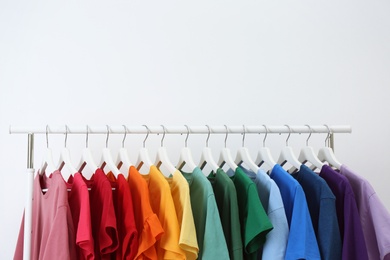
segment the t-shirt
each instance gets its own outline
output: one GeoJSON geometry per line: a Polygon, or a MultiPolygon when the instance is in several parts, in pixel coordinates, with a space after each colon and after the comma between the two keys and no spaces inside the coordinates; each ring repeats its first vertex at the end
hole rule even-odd
{"type": "Polygon", "coordinates": [[[113,253],[113,257],[119,260],[124,259],[133,259],[137,253],[138,249],[138,232],[135,225],[134,212],[133,204],[129,186],[123,174],[119,174],[116,179],[112,172],[108,172],[107,176],[110,181],[115,188],[112,193],[113,193],[114,204],[117,223],[118,236],[119,242],[118,249],[113,253]],[[113,185],[114,182],[117,185],[113,185]]]}
{"type": "MultiPolygon", "coordinates": [[[[59,171],[55,171],[50,178],[45,179],[38,171],[33,183],[34,189],[33,193],[32,218],[31,249],[31,260],[46,259],[76,259],[76,251],[75,234],[72,217],[69,207],[67,189],[66,184],[59,171]],[[42,188],[49,188],[44,194],[42,188]]],[[[15,260],[23,259],[24,229],[24,215],[23,217],[14,257],[15,260]]]]}
{"type": "Polygon", "coordinates": [[[101,169],[97,169],[90,180],[84,180],[91,189],[90,192],[90,204],[92,228],[92,232],[95,243],[94,247],[95,251],[95,259],[110,259],[110,255],[118,248],[118,237],[115,212],[111,184],[107,177],[101,169]]]}
{"type": "Polygon", "coordinates": [[[356,200],[363,232],[368,253],[369,259],[381,259],[390,260],[390,215],[380,200],[373,188],[368,181],[354,172],[346,166],[342,164],[340,171],[340,173],[346,177],[350,183],[354,193],[356,200]]]}
{"type": "Polygon", "coordinates": [[[327,183],[336,197],[336,209],[340,231],[341,238],[343,242],[342,251],[342,259],[352,259],[356,260],[361,259],[368,259],[368,256],[364,236],[354,195],[350,184],[346,177],[333,170],[329,165],[325,165],[321,168],[320,175],[327,183]]]}
{"type": "Polygon", "coordinates": [[[241,167],[248,177],[255,183],[260,200],[267,214],[269,219],[273,226],[273,230],[268,233],[263,248],[258,251],[258,259],[262,259],[266,260],[270,259],[277,260],[285,259],[285,254],[289,233],[289,229],[282,199],[279,189],[274,180],[273,180],[261,169],[258,170],[257,174],[252,171],[245,169],[241,167]]]}
{"type": "Polygon", "coordinates": [[[150,168],[149,174],[141,176],[146,180],[148,185],[150,204],[154,213],[157,215],[164,230],[164,234],[162,235],[160,240],[157,241],[156,248],[158,259],[185,259],[185,253],[179,246],[180,229],[175,208],[172,197],[169,185],[162,173],[158,170],[156,166],[152,165],[150,168]]]}
{"type": "Polygon", "coordinates": [[[179,245],[186,255],[186,259],[191,260],[197,259],[198,255],[199,249],[197,241],[196,232],[191,205],[190,196],[189,185],[187,181],[182,175],[179,171],[175,171],[172,176],[166,179],[169,183],[174,204],[180,229],[179,245]]]}
{"type": "Polygon", "coordinates": [[[288,223],[290,229],[286,251],[285,259],[321,259],[319,250],[306,200],[304,192],[300,184],[287,172],[279,165],[277,163],[272,170],[270,176],[279,187],[283,202],[288,223]]]}
{"type": "Polygon", "coordinates": [[[156,214],[154,214],[151,208],[149,196],[148,185],[144,179],[134,166],[131,166],[129,169],[128,177],[127,179],[131,194],[134,209],[136,209],[134,212],[135,222],[138,233],[138,251],[136,255],[135,259],[157,259],[157,255],[155,247],[155,243],[159,240],[164,231],[156,214]]]}
{"type": "Polygon", "coordinates": [[[241,235],[241,231],[236,189],[233,182],[221,168],[219,168],[216,173],[212,172],[208,177],[213,189],[221,220],[223,230],[229,252],[230,259],[234,260],[237,259],[243,259],[243,245],[241,235]]]}
{"type": "Polygon", "coordinates": [[[188,173],[182,172],[183,175],[189,183],[191,204],[195,225],[199,249],[198,260],[205,259],[205,260],[212,259],[229,259],[229,254],[224,236],[219,214],[215,199],[214,193],[210,183],[200,169],[197,166],[192,173],[188,173]]]}
{"type": "Polygon", "coordinates": [[[84,181],[80,173],[76,173],[74,176],[70,175],[67,186],[71,189],[68,193],[68,200],[73,220],[74,227],[76,232],[76,247],[78,259],[94,259],[94,240],[92,234],[92,226],[91,219],[90,202],[88,189],[87,185],[84,181]]]}
{"type": "Polygon", "coordinates": [[[243,239],[244,251],[244,259],[257,259],[257,252],[266,241],[266,236],[273,228],[273,227],[259,199],[256,186],[244,172],[240,167],[236,167],[234,174],[230,169],[227,173],[232,180],[236,188],[239,211],[241,230],[241,234],[243,239]]]}
{"type": "Polygon", "coordinates": [[[305,165],[302,164],[299,171],[291,175],[301,184],[301,185],[305,193],[308,206],[313,226],[316,236],[322,260],[329,259],[327,260],[341,259],[342,246],[336,211],[336,198],[329,187],[325,180],[320,177],[305,165]]]}

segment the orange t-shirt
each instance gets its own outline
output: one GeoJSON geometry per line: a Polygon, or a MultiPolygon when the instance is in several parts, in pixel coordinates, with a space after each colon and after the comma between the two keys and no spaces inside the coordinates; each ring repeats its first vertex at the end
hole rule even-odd
{"type": "Polygon", "coordinates": [[[164,233],[161,238],[156,244],[156,248],[158,259],[186,259],[185,252],[179,247],[180,228],[169,184],[168,183],[160,171],[154,165],[150,167],[150,173],[142,176],[148,183],[150,202],[152,208],[155,214],[157,214],[164,231],[164,233]]]}
{"type": "Polygon", "coordinates": [[[132,198],[133,206],[135,210],[134,215],[136,226],[138,233],[138,250],[135,259],[157,259],[157,255],[155,247],[156,242],[159,240],[164,233],[164,231],[156,214],[153,213],[150,203],[148,185],[141,175],[134,166],[130,166],[127,180],[129,185],[132,198]]]}

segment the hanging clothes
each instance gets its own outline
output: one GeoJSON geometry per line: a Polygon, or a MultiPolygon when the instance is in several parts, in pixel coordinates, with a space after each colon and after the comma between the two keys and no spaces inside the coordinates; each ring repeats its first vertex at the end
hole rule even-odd
{"type": "Polygon", "coordinates": [[[257,259],[257,253],[264,243],[266,239],[266,235],[273,229],[273,227],[259,199],[256,187],[253,181],[249,179],[240,167],[237,167],[233,173],[232,169],[228,170],[227,173],[233,181],[237,191],[237,198],[239,209],[241,232],[244,248],[244,259],[257,259]]]}
{"type": "Polygon", "coordinates": [[[291,174],[299,183],[302,187],[305,193],[307,203],[318,244],[322,260],[334,260],[341,259],[342,254],[341,239],[337,216],[336,209],[336,198],[329,187],[325,180],[320,177],[304,164],[302,164],[298,172],[291,174]]]}
{"type": "Polygon", "coordinates": [[[390,215],[380,200],[378,196],[368,181],[353,171],[345,165],[341,165],[340,173],[348,179],[354,193],[359,213],[361,225],[363,231],[369,259],[377,259],[390,260],[390,215]]]}
{"type": "Polygon", "coordinates": [[[281,193],[288,223],[290,228],[288,241],[285,259],[321,259],[319,250],[309,212],[304,192],[301,186],[288,172],[283,169],[280,165],[276,164],[271,171],[270,177],[275,181],[279,188],[281,193]]]}
{"type": "Polygon", "coordinates": [[[175,208],[171,194],[169,185],[162,174],[154,164],[150,168],[149,174],[141,175],[144,178],[148,185],[150,204],[153,211],[158,217],[164,231],[160,239],[156,243],[156,250],[158,259],[185,259],[185,253],[179,246],[180,229],[175,208]]]}
{"type": "Polygon", "coordinates": [[[211,172],[207,178],[210,182],[213,188],[217,205],[226,242],[229,253],[230,259],[235,260],[239,260],[244,259],[242,236],[241,235],[241,229],[239,215],[239,209],[238,205],[236,189],[233,182],[220,167],[215,173],[211,172]]]}
{"type": "Polygon", "coordinates": [[[320,176],[325,180],[336,197],[336,208],[341,238],[343,242],[342,249],[342,259],[349,260],[347,259],[364,260],[368,259],[368,256],[365,242],[355,198],[351,186],[346,177],[333,170],[330,166],[324,165],[321,169],[320,176]]]}
{"type": "Polygon", "coordinates": [[[123,174],[119,174],[116,179],[112,172],[107,173],[107,178],[111,181],[111,186],[116,188],[112,192],[113,196],[117,227],[119,244],[118,243],[118,248],[112,255],[112,259],[123,260],[128,260],[133,259],[137,253],[138,249],[138,232],[135,223],[134,210],[132,198],[129,186],[123,174]]]}
{"type": "Polygon", "coordinates": [[[257,259],[262,260],[260,259],[268,260],[266,259],[280,260],[285,259],[285,253],[288,241],[289,229],[282,199],[279,189],[274,180],[269,177],[266,172],[259,168],[257,174],[240,166],[240,167],[251,180],[255,183],[260,201],[266,212],[269,219],[273,226],[273,228],[266,236],[266,240],[262,248],[259,249],[257,259]]]}
{"type": "Polygon", "coordinates": [[[161,237],[164,231],[158,218],[151,208],[147,183],[141,175],[134,166],[130,166],[127,179],[132,197],[133,204],[134,210],[135,208],[134,215],[137,229],[138,233],[138,242],[139,244],[137,253],[135,259],[157,259],[157,255],[156,251],[155,244],[161,237]]]}
{"type": "Polygon", "coordinates": [[[193,214],[191,206],[189,185],[186,179],[182,175],[179,171],[175,171],[171,177],[165,177],[169,185],[170,185],[171,193],[175,207],[176,212],[178,221],[180,228],[180,235],[178,244],[185,253],[187,260],[192,260],[197,259],[199,250],[196,233],[195,222],[194,224],[193,214]]]}
{"type": "Polygon", "coordinates": [[[191,203],[199,249],[198,260],[218,259],[229,259],[229,254],[224,236],[219,214],[213,190],[210,183],[200,169],[197,166],[192,173],[181,172],[188,182],[189,182],[191,203]]]}
{"type": "MultiPolygon", "coordinates": [[[[32,260],[45,259],[76,259],[76,253],[75,234],[72,217],[69,206],[67,188],[60,172],[56,171],[52,173],[50,178],[46,178],[46,175],[41,175],[37,173],[34,180],[34,186],[32,214],[31,258],[32,260]],[[46,192],[41,191],[43,188],[47,188],[46,192]]],[[[23,260],[24,216],[23,217],[14,257],[15,260],[23,260]]]]}
{"type": "Polygon", "coordinates": [[[94,248],[94,241],[92,233],[91,213],[90,206],[90,202],[88,188],[82,177],[80,173],[75,173],[74,176],[70,175],[67,186],[70,190],[68,193],[68,200],[73,220],[74,227],[76,234],[75,240],[78,259],[95,259],[94,248]]]}

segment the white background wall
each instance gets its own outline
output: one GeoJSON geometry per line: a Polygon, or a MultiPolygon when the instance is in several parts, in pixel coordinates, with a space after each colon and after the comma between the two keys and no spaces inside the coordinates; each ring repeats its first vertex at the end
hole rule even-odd
{"type": "MultiPolygon", "coordinates": [[[[25,195],[26,135],[8,135],[8,125],[42,126],[48,125],[122,125],[163,125],[215,125],[348,124],[353,127],[353,133],[336,135],[336,154],[339,160],[366,177],[374,187],[388,209],[390,204],[388,164],[390,135],[389,136],[390,30],[389,1],[196,1],[10,1],[0,0],[0,159],[1,163],[0,186],[0,259],[11,259],[18,233],[25,195]]],[[[184,137],[167,135],[165,145],[173,162],[177,160],[184,137]]],[[[80,152],[84,145],[85,136],[68,136],[68,144],[75,164],[79,162],[80,152]]],[[[144,136],[128,136],[126,145],[134,162],[144,136]]],[[[206,136],[189,136],[189,145],[197,161],[206,136]]],[[[274,135],[269,137],[267,143],[276,159],[286,137],[274,135]]],[[[98,160],[105,141],[105,136],[90,136],[90,143],[98,160]]],[[[44,136],[36,136],[35,165],[40,167],[45,141],[44,136]]],[[[56,158],[63,145],[63,135],[48,136],[56,158]]],[[[254,157],[262,139],[257,135],[247,136],[247,145],[254,157]]],[[[292,135],[290,143],[297,155],[307,136],[292,135]]],[[[211,136],[210,143],[216,158],[223,143],[223,136],[211,136]]],[[[147,144],[153,158],[161,137],[151,136],[147,144]]],[[[240,143],[240,136],[229,136],[228,144],[234,154],[240,143]]],[[[317,150],[322,146],[325,135],[313,135],[311,145],[317,150]]],[[[120,146],[122,136],[111,136],[110,145],[114,154],[120,146]]]]}

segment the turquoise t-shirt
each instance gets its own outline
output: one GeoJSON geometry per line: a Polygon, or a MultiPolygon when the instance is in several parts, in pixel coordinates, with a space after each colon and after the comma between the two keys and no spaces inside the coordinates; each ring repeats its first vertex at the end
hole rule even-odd
{"type": "Polygon", "coordinates": [[[212,172],[208,177],[208,178],[212,185],[214,192],[219,212],[224,233],[227,245],[229,251],[230,259],[235,260],[243,260],[243,243],[241,237],[241,232],[239,215],[239,211],[237,199],[237,195],[235,186],[233,182],[221,168],[219,168],[216,173],[212,172]]]}
{"type": "Polygon", "coordinates": [[[273,228],[271,223],[260,201],[255,184],[243,171],[240,167],[237,167],[233,175],[233,171],[229,169],[228,174],[232,180],[236,187],[239,210],[241,229],[241,233],[243,238],[244,248],[244,259],[257,259],[257,252],[262,246],[266,240],[266,236],[273,228]]]}
{"type": "Polygon", "coordinates": [[[191,205],[194,219],[199,250],[198,259],[229,259],[229,254],[226,243],[216,202],[212,186],[206,177],[200,169],[197,166],[192,173],[188,173],[182,172],[183,175],[189,183],[191,205]]]}

